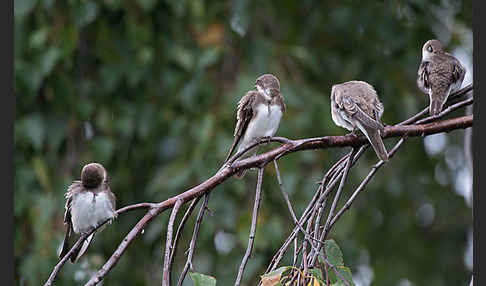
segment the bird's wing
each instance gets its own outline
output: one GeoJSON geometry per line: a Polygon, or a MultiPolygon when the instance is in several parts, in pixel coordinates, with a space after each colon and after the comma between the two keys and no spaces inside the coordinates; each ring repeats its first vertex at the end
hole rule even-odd
{"type": "Polygon", "coordinates": [[[249,91],[242,97],[238,103],[237,112],[237,122],[234,133],[234,140],[226,159],[225,162],[230,158],[231,154],[237,145],[247,128],[248,124],[253,116],[253,104],[258,93],[255,91],[249,91]]]}
{"type": "Polygon", "coordinates": [[[59,257],[61,258],[65,255],[66,255],[70,248],[69,245],[69,239],[71,235],[73,230],[71,218],[71,208],[73,195],[79,191],[81,187],[81,182],[79,181],[74,181],[69,187],[66,193],[66,199],[64,219],[64,223],[67,227],[66,228],[66,232],[61,252],[60,251],[59,257]]]}
{"type": "Polygon", "coordinates": [[[429,62],[424,62],[423,60],[420,65],[418,71],[417,85],[421,91],[422,90],[424,93],[428,93],[428,89],[430,88],[429,75],[429,62]]]}
{"type": "Polygon", "coordinates": [[[108,193],[109,200],[112,208],[115,213],[115,218],[117,217],[116,208],[116,197],[113,192],[112,193],[108,184],[109,183],[105,183],[105,186],[108,190],[107,195],[108,193]]]}
{"type": "Polygon", "coordinates": [[[453,80],[456,82],[460,80],[461,84],[464,79],[466,72],[465,68],[462,66],[458,60],[456,60],[454,64],[453,73],[453,80]]]}
{"type": "Polygon", "coordinates": [[[282,113],[285,113],[286,109],[286,105],[284,100],[283,97],[279,97],[279,98],[278,102],[280,103],[282,111],[282,113]]]}
{"type": "MultiPolygon", "coordinates": [[[[384,128],[380,121],[373,118],[365,112],[363,110],[359,101],[355,100],[351,97],[347,96],[341,96],[338,105],[342,106],[344,112],[350,117],[354,118],[367,127],[374,128],[379,130],[383,130],[384,128]]],[[[380,112],[373,109],[373,112],[380,112]]]]}

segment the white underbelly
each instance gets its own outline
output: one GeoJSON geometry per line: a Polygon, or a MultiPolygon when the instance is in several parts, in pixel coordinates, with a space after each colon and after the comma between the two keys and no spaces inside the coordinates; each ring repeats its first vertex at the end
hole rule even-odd
{"type": "Polygon", "coordinates": [[[280,121],[282,116],[282,113],[279,105],[271,105],[269,113],[269,109],[266,105],[262,104],[257,107],[257,115],[249,124],[243,137],[243,139],[239,145],[238,149],[239,151],[245,148],[250,144],[252,144],[256,139],[267,136],[273,136],[276,132],[279,126],[280,121]]]}
{"type": "Polygon", "coordinates": [[[94,227],[108,219],[114,218],[115,214],[115,210],[113,209],[108,197],[104,192],[97,193],[97,195],[91,192],[83,192],[75,195],[72,202],[71,209],[73,228],[76,233],[83,233],[89,231],[93,227],[94,227]]]}

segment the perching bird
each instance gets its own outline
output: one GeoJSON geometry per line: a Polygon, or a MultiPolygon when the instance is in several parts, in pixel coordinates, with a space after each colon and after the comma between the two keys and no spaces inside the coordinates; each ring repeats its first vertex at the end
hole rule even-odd
{"type": "Polygon", "coordinates": [[[430,115],[436,115],[440,113],[449,95],[455,91],[460,89],[465,76],[466,71],[459,61],[455,57],[450,54],[445,52],[440,41],[436,40],[429,40],[423,45],[422,54],[422,59],[418,71],[417,85],[424,93],[428,94],[430,99],[429,112],[430,115]]]}
{"type": "Polygon", "coordinates": [[[336,125],[347,129],[351,131],[355,132],[357,127],[366,136],[379,158],[384,161],[388,161],[388,154],[381,137],[384,127],[380,120],[384,110],[383,104],[379,100],[376,92],[371,84],[361,81],[350,81],[344,83],[333,85],[331,92],[331,110],[332,118],[336,125]]]}
{"type": "MultiPolygon", "coordinates": [[[[78,234],[84,234],[109,219],[110,222],[118,216],[115,210],[115,196],[110,189],[108,176],[106,170],[101,164],[95,163],[91,163],[84,166],[81,173],[81,181],[74,181],[69,187],[66,193],[66,200],[64,222],[67,226],[66,234],[64,240],[62,250],[59,256],[61,259],[70,249],[68,241],[73,231],[78,234]]],[[[83,243],[81,249],[73,253],[70,258],[71,262],[74,263],[82,256],[90,244],[95,233],[94,231],[83,243]]]]}
{"type": "MultiPolygon", "coordinates": [[[[280,92],[280,86],[279,81],[273,74],[265,74],[257,78],[255,84],[256,90],[248,91],[241,99],[238,103],[237,112],[237,122],[234,134],[234,141],[225,161],[226,163],[237,146],[237,152],[242,151],[257,140],[263,137],[270,137],[274,135],[278,128],[282,116],[286,109],[283,97],[280,92]]],[[[245,175],[245,170],[241,170],[236,176],[241,179],[245,175]]],[[[249,156],[257,152],[256,148],[254,151],[245,153],[249,156]]]]}

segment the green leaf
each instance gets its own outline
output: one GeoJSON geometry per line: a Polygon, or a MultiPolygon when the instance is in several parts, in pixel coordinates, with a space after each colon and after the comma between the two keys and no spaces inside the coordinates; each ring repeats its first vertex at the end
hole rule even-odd
{"type": "Polygon", "coordinates": [[[310,274],[318,279],[322,281],[323,280],[323,276],[321,270],[317,268],[311,268],[313,269],[309,269],[308,272],[310,274]]]}
{"type": "Polygon", "coordinates": [[[216,285],[216,280],[214,277],[206,275],[199,273],[194,272],[190,272],[189,274],[194,283],[194,286],[212,286],[216,285]]]}
{"type": "Polygon", "coordinates": [[[338,245],[333,239],[330,239],[325,241],[324,246],[325,244],[325,251],[327,258],[327,259],[332,265],[337,266],[342,266],[344,265],[343,260],[343,255],[338,245]]]}
{"type": "MultiPolygon", "coordinates": [[[[339,273],[342,278],[351,286],[355,285],[352,279],[352,275],[350,270],[348,267],[342,266],[337,266],[336,269],[339,273]]],[[[331,283],[331,285],[336,286],[346,286],[346,285],[342,280],[335,272],[331,267],[328,271],[329,275],[329,279],[331,283]]]]}

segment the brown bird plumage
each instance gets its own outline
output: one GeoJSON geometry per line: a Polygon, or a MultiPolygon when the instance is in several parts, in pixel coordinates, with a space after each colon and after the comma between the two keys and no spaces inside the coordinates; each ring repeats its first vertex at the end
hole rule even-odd
{"type": "MultiPolygon", "coordinates": [[[[264,74],[258,78],[255,82],[256,91],[252,90],[247,92],[238,103],[237,110],[237,121],[234,133],[234,140],[226,159],[225,162],[228,161],[237,146],[237,153],[243,150],[260,138],[273,136],[277,130],[282,116],[286,109],[283,97],[280,93],[280,85],[278,80],[274,75],[268,74],[264,74]]],[[[237,178],[242,178],[246,172],[244,170],[237,173],[237,178]]],[[[250,156],[256,153],[257,147],[253,151],[247,152],[245,157],[250,156]]]]}
{"type": "Polygon", "coordinates": [[[383,104],[379,100],[376,92],[371,84],[361,81],[350,81],[344,83],[333,85],[331,92],[331,110],[332,118],[336,125],[347,129],[354,132],[358,128],[367,137],[376,153],[379,158],[384,161],[388,160],[387,152],[381,137],[384,128],[381,122],[381,117],[384,110],[383,104]]]}
{"type": "MultiPolygon", "coordinates": [[[[80,234],[86,233],[108,219],[112,220],[118,217],[115,210],[116,200],[115,196],[111,191],[109,187],[109,181],[107,173],[105,169],[101,164],[95,163],[91,163],[84,166],[81,173],[81,181],[74,181],[69,187],[66,193],[66,199],[64,222],[67,227],[62,249],[59,257],[62,258],[70,250],[69,242],[72,232],[80,234]]],[[[73,253],[70,258],[71,263],[76,262],[85,252],[90,244],[95,233],[92,233],[83,243],[82,247],[73,253]]]]}
{"type": "Polygon", "coordinates": [[[449,95],[455,91],[460,89],[465,76],[466,71],[459,61],[455,57],[450,54],[445,52],[440,41],[436,40],[429,40],[423,45],[422,54],[422,60],[418,70],[417,86],[425,93],[428,94],[430,99],[429,112],[430,115],[436,115],[440,113],[449,95]]]}

